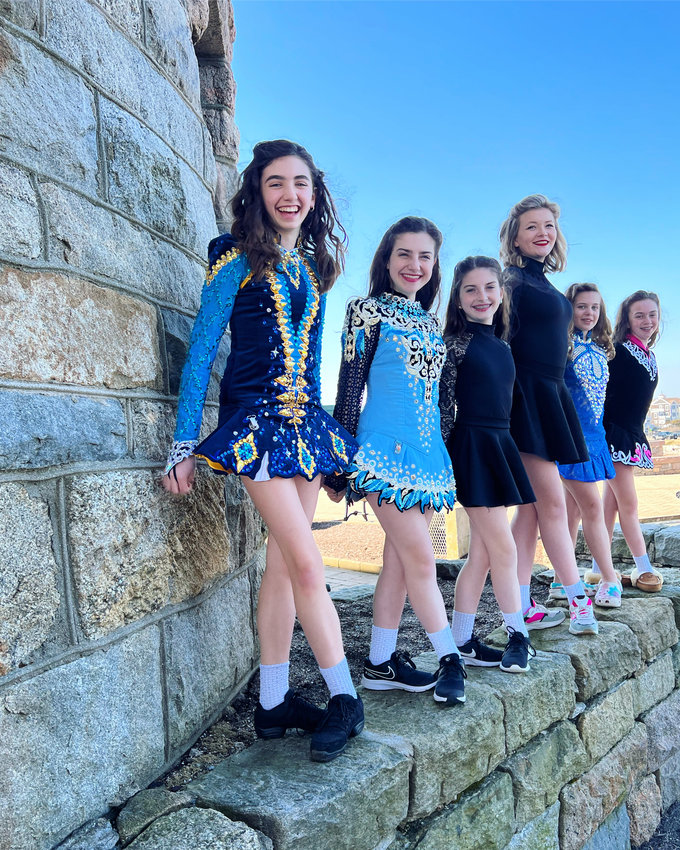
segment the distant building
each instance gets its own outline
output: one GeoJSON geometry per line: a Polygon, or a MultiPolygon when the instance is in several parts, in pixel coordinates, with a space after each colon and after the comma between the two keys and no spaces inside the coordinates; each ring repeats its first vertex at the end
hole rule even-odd
{"type": "Polygon", "coordinates": [[[671,421],[680,419],[680,398],[670,398],[661,394],[651,402],[647,420],[653,427],[662,427],[671,421]]]}

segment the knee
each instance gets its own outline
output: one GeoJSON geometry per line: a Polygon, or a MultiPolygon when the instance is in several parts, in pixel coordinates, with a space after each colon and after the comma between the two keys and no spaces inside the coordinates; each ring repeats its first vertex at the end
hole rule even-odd
{"type": "Polygon", "coordinates": [[[309,557],[302,556],[296,560],[291,569],[291,577],[298,591],[304,593],[316,591],[323,582],[323,575],[319,559],[308,556],[309,557]]]}

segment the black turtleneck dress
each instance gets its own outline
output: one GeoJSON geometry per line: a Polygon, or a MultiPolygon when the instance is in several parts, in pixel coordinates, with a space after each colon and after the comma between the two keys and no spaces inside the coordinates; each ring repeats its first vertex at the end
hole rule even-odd
{"type": "Polygon", "coordinates": [[[572,304],[546,279],[542,263],[526,257],[526,267],[510,266],[504,270],[503,281],[512,293],[512,332],[511,347],[516,369],[516,377],[511,415],[511,434],[520,451],[563,464],[572,464],[587,461],[589,457],[578,416],[564,380],[568,349],[568,329],[572,314],[572,304]]]}
{"type": "Polygon", "coordinates": [[[457,499],[465,507],[488,507],[508,506],[534,502],[535,498],[518,451],[510,433],[510,419],[515,371],[511,350],[508,344],[495,336],[493,326],[468,321],[463,332],[455,336],[446,336],[447,357],[441,377],[439,398],[443,436],[452,461],[457,487],[457,499]]]}

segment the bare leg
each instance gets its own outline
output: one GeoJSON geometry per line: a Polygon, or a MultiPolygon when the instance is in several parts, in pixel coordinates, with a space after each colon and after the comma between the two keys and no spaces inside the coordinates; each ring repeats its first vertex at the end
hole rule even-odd
{"type": "Polygon", "coordinates": [[[518,506],[511,525],[512,533],[516,546],[518,567],[517,568],[519,585],[529,585],[530,583],[535,556],[538,537],[538,519],[535,504],[527,504],[518,506]]]}
{"type": "Polygon", "coordinates": [[[596,483],[567,480],[563,484],[575,502],[582,517],[584,535],[589,548],[600,569],[604,582],[615,583],[617,579],[612,562],[609,536],[605,525],[603,507],[598,488],[596,483]]]}
{"type": "Polygon", "coordinates": [[[322,559],[311,531],[310,517],[319,492],[319,479],[310,482],[301,477],[290,479],[276,478],[263,482],[256,482],[244,477],[243,482],[256,507],[262,516],[276,545],[267,561],[267,570],[272,569],[271,575],[261,588],[258,609],[258,626],[264,663],[274,664],[284,662],[288,659],[292,630],[290,626],[291,609],[290,598],[292,593],[295,611],[320,668],[331,668],[343,660],[344,654],[339,622],[336,610],[325,588],[324,571],[322,559]],[[285,579],[284,567],[288,574],[288,584],[285,579]],[[279,595],[283,591],[283,607],[279,595]],[[284,640],[284,647],[276,642],[284,640]]]}
{"type": "Polygon", "coordinates": [[[486,559],[490,566],[493,589],[501,611],[507,613],[520,611],[521,603],[519,585],[517,578],[517,554],[513,537],[508,524],[505,507],[486,508],[482,507],[466,508],[471,524],[471,530],[482,543],[487,553],[486,559]]]}
{"type": "Polygon", "coordinates": [[[376,584],[374,595],[373,622],[375,626],[386,629],[398,629],[401,621],[407,593],[404,568],[397,550],[391,540],[386,537],[383,552],[383,568],[376,584]]]}
{"type": "Polygon", "coordinates": [[[490,566],[488,553],[475,528],[471,522],[469,551],[468,556],[456,579],[454,605],[455,611],[467,614],[476,614],[483,589],[490,566]]]}
{"type": "Polygon", "coordinates": [[[605,500],[605,516],[610,541],[613,535],[613,530],[617,511],[621,528],[631,552],[634,557],[643,557],[646,553],[646,548],[640,526],[638,512],[638,501],[635,487],[634,468],[618,462],[614,464],[616,476],[606,481],[605,500]]]}
{"type": "Polygon", "coordinates": [[[573,545],[576,546],[579,524],[581,520],[581,512],[577,503],[569,491],[566,480],[562,480],[565,488],[565,497],[567,512],[569,530],[573,545]]]}

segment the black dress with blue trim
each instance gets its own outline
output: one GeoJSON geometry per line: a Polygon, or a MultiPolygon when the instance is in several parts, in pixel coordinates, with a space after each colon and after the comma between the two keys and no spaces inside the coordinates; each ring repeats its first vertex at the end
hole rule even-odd
{"type": "Polygon", "coordinates": [[[592,340],[590,332],[584,333],[576,329],[572,335],[572,352],[565,369],[565,382],[573,400],[581,424],[589,455],[589,461],[573,464],[559,464],[560,475],[565,479],[585,482],[595,482],[613,478],[615,473],[608,446],[602,420],[609,373],[606,352],[592,340]]]}
{"type": "Polygon", "coordinates": [[[510,342],[516,369],[516,375],[511,416],[511,433],[519,451],[564,464],[579,463],[589,459],[581,427],[573,402],[564,381],[568,349],[568,329],[573,313],[571,303],[545,277],[543,263],[525,257],[525,267],[510,266],[503,271],[503,282],[512,292],[512,337],[510,342]]]}
{"type": "Polygon", "coordinates": [[[451,457],[457,488],[457,500],[465,507],[496,507],[532,503],[535,497],[516,446],[510,432],[510,416],[515,376],[515,369],[510,346],[495,335],[494,326],[467,321],[464,329],[459,335],[446,337],[447,356],[440,382],[440,401],[442,434],[451,457]]]}
{"type": "Polygon", "coordinates": [[[455,500],[455,484],[450,460],[442,439],[438,401],[439,381],[446,354],[438,319],[418,303],[392,293],[385,293],[379,296],[353,299],[348,304],[342,338],[343,351],[334,416],[358,440],[359,449],[347,472],[347,478],[326,479],[326,483],[338,492],[349,481],[349,498],[360,498],[370,493],[378,494],[379,503],[390,502],[402,511],[418,506],[421,510],[453,508],[455,500]],[[363,411],[360,407],[365,387],[367,391],[363,411]]]}
{"type": "Polygon", "coordinates": [[[281,263],[258,280],[253,278],[246,257],[229,235],[223,235],[210,244],[210,266],[194,326],[180,385],[176,431],[167,469],[192,453],[205,459],[218,474],[236,473],[258,481],[278,477],[288,478],[299,475],[311,480],[319,474],[329,475],[345,471],[356,450],[356,442],[320,405],[321,334],[326,295],[319,292],[318,275],[312,258],[297,250],[282,252],[281,263]],[[231,333],[231,348],[221,385],[218,427],[199,445],[197,440],[212,365],[221,339],[229,326],[231,333]]]}
{"type": "Polygon", "coordinates": [[[615,343],[615,356],[609,365],[610,375],[605,402],[603,419],[607,441],[613,461],[626,465],[649,469],[653,468],[652,452],[644,430],[644,422],[658,383],[658,369],[654,352],[643,345],[641,341],[629,335],[623,343],[615,343]]]}

